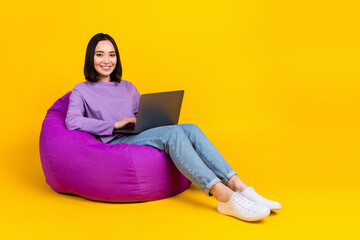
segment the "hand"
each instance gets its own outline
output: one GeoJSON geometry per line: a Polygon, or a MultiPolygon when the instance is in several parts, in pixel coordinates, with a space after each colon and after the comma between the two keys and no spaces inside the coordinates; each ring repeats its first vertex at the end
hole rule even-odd
{"type": "Polygon", "coordinates": [[[122,128],[128,124],[132,124],[130,123],[135,124],[136,122],[136,118],[133,118],[125,117],[119,121],[115,122],[114,127],[115,129],[119,129],[122,128]]]}

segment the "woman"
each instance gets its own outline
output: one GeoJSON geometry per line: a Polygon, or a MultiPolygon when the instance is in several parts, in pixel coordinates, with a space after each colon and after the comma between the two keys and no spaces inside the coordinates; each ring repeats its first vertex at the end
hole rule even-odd
{"type": "Polygon", "coordinates": [[[99,140],[108,144],[125,143],[151,146],[166,152],[180,171],[190,180],[209,196],[214,196],[217,200],[217,210],[221,213],[249,221],[261,220],[270,214],[270,209],[280,209],[281,205],[277,202],[266,199],[261,196],[251,187],[244,183],[199,128],[193,124],[183,124],[153,128],[135,135],[129,135],[113,134],[113,130],[121,128],[127,125],[135,124],[140,95],[135,86],[131,83],[122,79],[122,70],[118,48],[112,37],[106,34],[100,33],[92,37],[87,47],[84,71],[86,81],[78,84],[73,88],[66,119],[66,125],[69,130],[80,130],[95,135],[99,140]]]}

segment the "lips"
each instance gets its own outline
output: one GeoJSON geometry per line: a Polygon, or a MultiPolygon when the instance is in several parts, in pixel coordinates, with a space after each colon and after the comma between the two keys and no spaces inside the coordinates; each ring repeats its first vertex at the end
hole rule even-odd
{"type": "Polygon", "coordinates": [[[110,66],[101,66],[101,68],[105,70],[108,70],[112,67],[110,66]]]}

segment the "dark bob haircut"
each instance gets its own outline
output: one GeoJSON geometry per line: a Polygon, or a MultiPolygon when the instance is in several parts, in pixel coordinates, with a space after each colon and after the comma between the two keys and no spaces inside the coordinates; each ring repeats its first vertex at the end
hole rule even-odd
{"type": "Polygon", "coordinates": [[[115,49],[117,60],[116,66],[112,73],[110,74],[111,82],[118,82],[120,83],[122,75],[122,69],[119,52],[116,44],[114,40],[110,35],[102,33],[98,33],[91,38],[88,44],[86,52],[84,70],[85,79],[91,82],[95,82],[99,81],[97,74],[98,76],[98,74],[94,67],[94,61],[95,49],[99,41],[106,40],[107,40],[111,41],[115,49]]]}

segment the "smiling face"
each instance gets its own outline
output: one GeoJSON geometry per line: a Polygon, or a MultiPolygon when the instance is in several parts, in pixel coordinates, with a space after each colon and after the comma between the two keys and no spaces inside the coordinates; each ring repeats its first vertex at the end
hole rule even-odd
{"type": "Polygon", "coordinates": [[[99,81],[102,82],[110,82],[110,75],[114,70],[116,66],[117,60],[116,53],[113,44],[108,40],[101,40],[103,41],[99,41],[95,49],[94,62],[94,67],[98,74],[99,81]]]}

